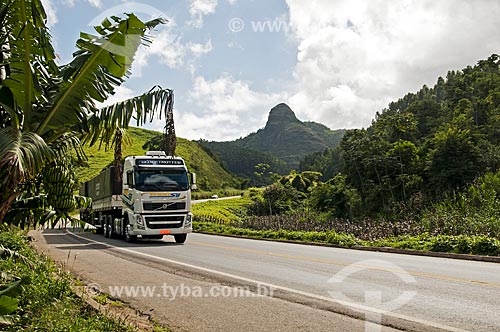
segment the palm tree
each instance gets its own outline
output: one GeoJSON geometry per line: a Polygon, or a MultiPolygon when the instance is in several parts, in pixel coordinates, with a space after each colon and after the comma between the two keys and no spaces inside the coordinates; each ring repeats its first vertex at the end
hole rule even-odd
{"type": "Polygon", "coordinates": [[[118,128],[127,128],[131,118],[135,116],[138,126],[158,115],[165,114],[172,110],[173,94],[171,90],[156,88],[140,96],[100,109],[96,106],[96,102],[104,102],[127,77],[135,54],[139,46],[150,43],[146,32],[165,22],[161,17],[144,23],[133,14],[126,14],[125,18],[114,17],[104,20],[100,26],[95,27],[96,35],[82,33],[76,44],[77,49],[71,62],[64,65],[58,65],[46,22],[46,15],[40,0],[7,0],[0,8],[0,224],[15,200],[23,193],[22,184],[31,180],[48,164],[55,160],[68,148],[78,148],[82,139],[92,144],[112,139],[118,128]]]}

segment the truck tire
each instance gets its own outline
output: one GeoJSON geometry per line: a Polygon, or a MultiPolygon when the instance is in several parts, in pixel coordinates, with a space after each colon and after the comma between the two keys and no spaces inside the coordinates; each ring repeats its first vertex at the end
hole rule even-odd
{"type": "Polygon", "coordinates": [[[107,222],[107,220],[103,225],[103,229],[104,237],[106,238],[110,238],[110,228],[107,222]]]}
{"type": "Polygon", "coordinates": [[[128,225],[127,221],[125,224],[124,222],[124,237],[126,242],[131,243],[136,242],[137,240],[137,235],[131,235],[129,232],[128,225]]]}
{"type": "Polygon", "coordinates": [[[187,238],[187,234],[175,234],[174,236],[175,242],[179,244],[183,244],[186,240],[187,238]]]}
{"type": "Polygon", "coordinates": [[[109,238],[113,239],[116,238],[116,234],[114,228],[114,224],[112,215],[108,215],[107,217],[107,221],[109,232],[109,238]]]}

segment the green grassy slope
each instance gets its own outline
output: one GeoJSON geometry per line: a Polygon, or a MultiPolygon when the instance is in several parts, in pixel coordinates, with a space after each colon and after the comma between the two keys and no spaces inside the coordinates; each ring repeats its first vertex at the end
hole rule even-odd
{"type": "MultiPolygon", "coordinates": [[[[203,189],[213,189],[225,187],[233,185],[235,181],[234,177],[225,170],[204,151],[197,143],[181,138],[177,138],[177,145],[176,154],[185,159],[187,165],[190,171],[197,173],[199,186],[203,189]]],[[[95,146],[91,147],[86,146],[84,149],[88,159],[85,165],[76,168],[75,171],[79,182],[85,182],[97,175],[104,168],[110,164],[113,160],[113,150],[105,151],[104,147],[95,146]]],[[[129,128],[128,133],[132,141],[131,144],[123,147],[123,157],[134,155],[144,155],[146,151],[143,147],[144,143],[161,133],[150,130],[138,128],[129,128]]]]}

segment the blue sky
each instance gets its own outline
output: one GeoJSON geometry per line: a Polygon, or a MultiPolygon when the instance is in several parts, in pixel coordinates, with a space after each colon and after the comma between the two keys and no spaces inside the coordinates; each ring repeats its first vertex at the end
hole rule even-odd
{"type": "MultiPolygon", "coordinates": [[[[175,117],[177,136],[191,139],[228,140],[244,136],[264,126],[269,110],[280,102],[288,103],[300,119],[320,122],[333,129],[365,127],[369,125],[375,113],[408,92],[418,90],[423,84],[432,85],[450,69],[460,69],[500,51],[499,2],[486,0],[467,1],[463,0],[366,0],[186,0],[182,1],[162,0],[139,1],[107,0],[43,0],[49,17],[48,21],[61,63],[69,62],[80,31],[92,32],[92,23],[99,22],[105,15],[121,15],[125,12],[133,12],[143,19],[161,16],[169,19],[169,23],[152,32],[153,44],[140,50],[134,63],[132,75],[109,102],[126,99],[158,85],[175,90],[175,117]]],[[[164,121],[158,121],[145,127],[161,130],[164,121]]]]}

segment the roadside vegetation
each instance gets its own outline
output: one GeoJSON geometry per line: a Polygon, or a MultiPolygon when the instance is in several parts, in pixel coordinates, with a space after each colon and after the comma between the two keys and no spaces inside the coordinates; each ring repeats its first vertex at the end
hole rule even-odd
{"type": "MultiPolygon", "coordinates": [[[[48,260],[37,255],[29,246],[26,237],[18,231],[60,220],[71,220],[75,209],[90,206],[90,200],[74,194],[79,181],[74,168],[87,160],[83,147],[105,147],[113,151],[111,162],[120,164],[122,157],[122,146],[127,144],[127,128],[133,118],[137,127],[161,115],[166,121],[165,129],[173,127],[168,121],[173,118],[173,91],[156,86],[141,95],[103,108],[99,107],[129,76],[132,63],[138,48],[150,44],[149,31],[167,22],[161,18],[143,21],[132,13],[106,19],[90,33],[80,33],[71,62],[59,64],[47,23],[47,17],[41,0],[11,0],[0,3],[0,149],[0,330],[6,331],[129,331],[127,327],[94,311],[72,293],[70,276],[62,272],[48,260]]],[[[164,148],[176,148],[174,143],[166,129],[164,148]]]]}
{"type": "MultiPolygon", "coordinates": [[[[318,212],[317,207],[319,196],[316,190],[325,191],[316,187],[307,193],[301,192],[292,186],[293,179],[285,177],[276,183],[264,189],[252,188],[243,198],[220,201],[211,201],[195,205],[193,209],[195,215],[194,230],[200,232],[236,235],[255,238],[324,243],[343,247],[366,246],[389,247],[412,250],[495,256],[500,255],[500,220],[498,213],[500,191],[496,184],[500,179],[500,174],[492,174],[488,173],[465,190],[427,208],[416,217],[414,210],[403,204],[392,213],[375,217],[342,218],[328,211],[318,212]]],[[[335,195],[328,193],[323,199],[334,199],[335,195]]]]}
{"type": "Polygon", "coordinates": [[[246,217],[247,207],[251,202],[250,198],[245,197],[225,200],[216,200],[193,204],[192,209],[195,219],[195,221],[204,221],[219,224],[229,224],[242,222],[246,217]]]}
{"type": "Polygon", "coordinates": [[[76,283],[72,276],[57,267],[53,262],[37,253],[34,249],[30,247],[29,240],[25,233],[13,228],[1,227],[0,232],[0,330],[5,332],[14,331],[92,332],[123,331],[136,331],[135,329],[117,321],[108,318],[88,305],[85,301],[75,295],[71,290],[71,286],[76,283]]]}

